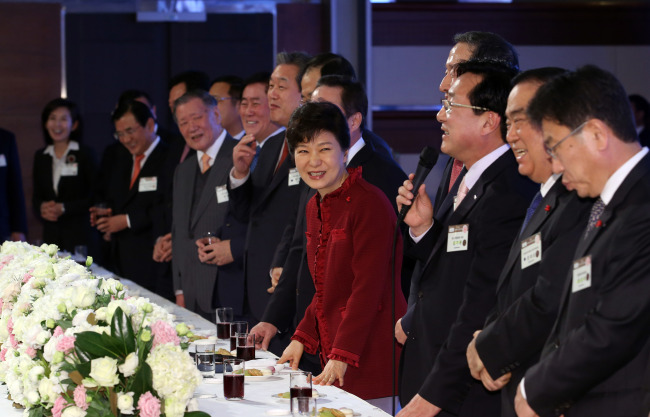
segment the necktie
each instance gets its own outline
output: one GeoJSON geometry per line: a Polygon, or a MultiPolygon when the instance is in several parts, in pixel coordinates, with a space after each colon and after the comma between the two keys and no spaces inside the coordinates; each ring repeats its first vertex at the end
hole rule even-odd
{"type": "Polygon", "coordinates": [[[542,199],[542,197],[541,192],[538,191],[534,197],[530,205],[527,209],[526,215],[521,229],[520,232],[520,236],[524,230],[542,199]]]}
{"type": "Polygon", "coordinates": [[[131,189],[133,186],[136,180],[139,175],[141,168],[141,163],[145,156],[144,154],[139,154],[141,155],[136,155],[134,165],[134,167],[131,180],[129,189],[131,189]]]}
{"type": "Polygon", "coordinates": [[[261,146],[260,148],[259,144],[255,147],[256,152],[254,156],[250,167],[250,171],[253,172],[255,169],[257,165],[259,159],[259,155],[261,151],[261,146]]]}
{"type": "Polygon", "coordinates": [[[210,167],[210,166],[209,162],[211,158],[210,157],[207,153],[204,153],[202,156],[201,160],[202,162],[202,166],[201,170],[202,174],[206,172],[210,167]]]}
{"type": "Polygon", "coordinates": [[[456,196],[454,202],[454,211],[455,211],[465,197],[469,191],[468,187],[465,184],[465,177],[463,177],[456,196]]]}
{"type": "Polygon", "coordinates": [[[288,145],[286,139],[284,140],[282,152],[278,163],[275,169],[274,174],[275,174],[284,161],[288,155],[288,145]]]}
{"type": "Polygon", "coordinates": [[[589,219],[587,230],[584,237],[586,237],[589,233],[596,225],[606,206],[602,199],[599,197],[592,207],[589,219]]]}
{"type": "Polygon", "coordinates": [[[450,191],[461,172],[463,168],[463,163],[458,160],[454,159],[451,172],[449,185],[448,188],[448,192],[450,191]]]}

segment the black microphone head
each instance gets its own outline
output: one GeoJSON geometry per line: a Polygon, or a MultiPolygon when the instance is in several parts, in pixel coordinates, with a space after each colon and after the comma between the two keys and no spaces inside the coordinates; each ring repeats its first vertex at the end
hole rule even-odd
{"type": "Polygon", "coordinates": [[[420,158],[419,165],[423,166],[431,170],[436,163],[439,156],[439,152],[434,148],[430,146],[426,146],[420,153],[420,158]]]}

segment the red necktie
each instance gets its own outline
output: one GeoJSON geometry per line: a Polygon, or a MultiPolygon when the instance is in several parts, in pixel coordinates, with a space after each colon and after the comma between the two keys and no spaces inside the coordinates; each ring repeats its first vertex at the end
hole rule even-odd
{"type": "Polygon", "coordinates": [[[132,188],[140,172],[141,168],[141,162],[144,158],[145,156],[144,154],[140,154],[135,157],[135,163],[133,172],[130,184],[130,189],[132,188]]]}
{"type": "Polygon", "coordinates": [[[463,163],[456,159],[454,159],[452,168],[448,190],[448,192],[450,191],[461,172],[463,167],[463,163]]]}

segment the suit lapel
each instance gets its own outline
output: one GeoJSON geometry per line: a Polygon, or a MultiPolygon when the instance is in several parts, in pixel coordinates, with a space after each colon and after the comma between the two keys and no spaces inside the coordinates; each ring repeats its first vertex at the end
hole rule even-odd
{"type": "Polygon", "coordinates": [[[271,181],[274,174],[275,168],[280,156],[280,152],[284,143],[284,137],[285,131],[283,131],[269,138],[264,144],[260,153],[257,165],[254,173],[251,174],[252,180],[255,187],[265,187],[271,181]]]}

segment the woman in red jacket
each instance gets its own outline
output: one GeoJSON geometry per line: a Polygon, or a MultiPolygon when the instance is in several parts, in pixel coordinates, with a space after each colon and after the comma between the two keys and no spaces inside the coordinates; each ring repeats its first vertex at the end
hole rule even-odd
{"type": "Polygon", "coordinates": [[[312,354],[318,351],[324,371],[313,380],[314,384],[330,385],[334,384],[364,399],[369,399],[390,396],[392,387],[391,375],[393,334],[391,315],[391,296],[396,293],[396,316],[400,317],[407,307],[400,287],[401,241],[398,245],[395,287],[391,290],[391,248],[396,216],[384,193],[361,178],[361,168],[346,170],[346,161],[350,138],[347,122],[339,108],[330,103],[315,103],[311,102],[297,109],[292,116],[287,132],[287,138],[301,178],[318,192],[307,204],[307,251],[309,266],[316,290],[314,297],[283,355],[279,362],[289,361],[296,368],[304,350],[312,354]]]}

